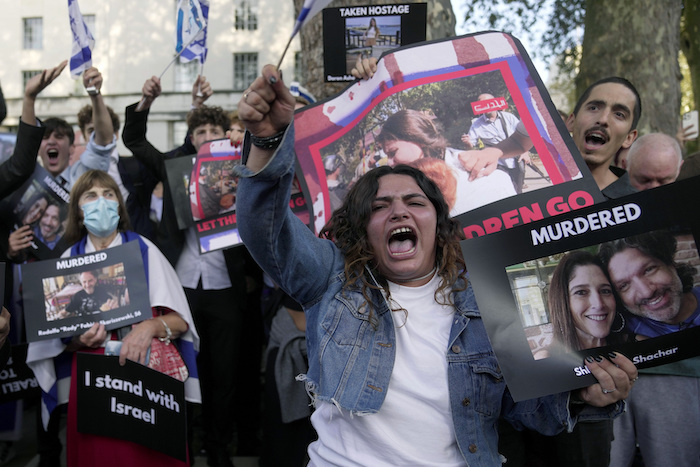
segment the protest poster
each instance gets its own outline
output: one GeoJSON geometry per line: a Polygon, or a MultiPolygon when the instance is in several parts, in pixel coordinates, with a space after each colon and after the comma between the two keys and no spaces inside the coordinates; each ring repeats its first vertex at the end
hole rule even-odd
{"type": "Polygon", "coordinates": [[[138,242],[132,241],[109,249],[71,257],[34,262],[21,265],[23,281],[23,295],[27,340],[31,342],[82,334],[96,322],[104,324],[107,330],[117,329],[152,317],[143,262],[138,242]]]}
{"type": "Polygon", "coordinates": [[[77,407],[77,427],[79,432],[126,440],[134,442],[182,461],[186,459],[186,411],[184,391],[184,383],[141,364],[128,360],[124,366],[119,365],[118,357],[78,352],[77,357],[77,407]]]}
{"type": "Polygon", "coordinates": [[[11,232],[25,225],[30,226],[33,236],[33,240],[29,251],[38,259],[56,258],[68,247],[62,239],[67,222],[69,197],[69,189],[62,177],[54,178],[43,168],[37,165],[33,174],[20,188],[0,203],[0,210],[4,224],[11,232]]]}
{"type": "MultiPolygon", "coordinates": [[[[170,159],[165,161],[167,175],[179,228],[183,229],[194,227],[200,249],[200,254],[228,248],[242,244],[237,228],[235,207],[238,178],[233,176],[233,169],[240,164],[241,156],[240,147],[233,146],[227,138],[204,143],[196,156],[170,159]]],[[[290,200],[290,206],[294,212],[305,224],[309,223],[309,214],[300,184],[295,181],[290,200]]]]}
{"type": "Polygon", "coordinates": [[[459,219],[468,238],[487,234],[593,204],[604,199],[550,99],[527,54],[518,40],[505,33],[487,32],[403,47],[381,57],[376,74],[369,80],[356,82],[339,95],[298,111],[294,117],[296,158],[303,174],[302,187],[312,212],[313,230],[318,233],[344,195],[358,178],[374,167],[395,163],[408,163],[420,168],[440,186],[454,216],[459,219]],[[462,156],[480,157],[484,154],[478,147],[468,152],[462,139],[475,118],[488,111],[501,109],[519,120],[535,146],[527,186],[517,195],[509,176],[500,170],[472,181],[460,161],[462,156]],[[414,143],[421,151],[400,161],[393,146],[397,143],[414,143]],[[492,101],[478,102],[483,93],[494,95],[492,101]]]}
{"type": "Polygon", "coordinates": [[[326,82],[354,81],[351,71],[359,55],[365,58],[373,57],[378,58],[384,53],[404,45],[425,41],[426,33],[427,3],[406,3],[387,5],[366,5],[323,9],[324,75],[326,82]]]}
{"type": "Polygon", "coordinates": [[[0,372],[0,404],[17,400],[38,397],[40,393],[38,383],[31,369],[27,366],[26,361],[28,343],[16,345],[11,347],[11,355],[5,367],[0,372]]]}
{"type": "Polygon", "coordinates": [[[621,352],[642,369],[700,355],[697,339],[700,335],[700,257],[697,246],[700,233],[699,180],[694,178],[559,215],[555,217],[485,236],[461,241],[469,276],[486,329],[508,386],[516,401],[588,386],[596,382],[585,366],[585,356],[605,356],[611,351],[621,352]]]}

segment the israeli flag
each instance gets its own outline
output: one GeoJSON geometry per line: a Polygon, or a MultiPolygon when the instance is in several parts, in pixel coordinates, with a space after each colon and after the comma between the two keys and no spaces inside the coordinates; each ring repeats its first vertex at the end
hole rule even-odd
{"type": "Polygon", "coordinates": [[[83,71],[89,69],[92,65],[92,50],[95,44],[94,38],[83,18],[77,0],[68,0],[68,8],[70,24],[73,38],[70,62],[70,71],[73,79],[78,79],[83,71]]]}
{"type": "Polygon", "coordinates": [[[294,37],[299,31],[306,20],[310,19],[314,16],[329,4],[332,0],[305,0],[299,15],[297,19],[291,36],[294,37]]]}
{"type": "Polygon", "coordinates": [[[180,54],[180,62],[185,63],[197,58],[201,64],[205,63],[207,52],[206,42],[207,34],[206,24],[207,24],[209,8],[209,0],[179,0],[177,14],[176,47],[176,53],[180,54]]]}

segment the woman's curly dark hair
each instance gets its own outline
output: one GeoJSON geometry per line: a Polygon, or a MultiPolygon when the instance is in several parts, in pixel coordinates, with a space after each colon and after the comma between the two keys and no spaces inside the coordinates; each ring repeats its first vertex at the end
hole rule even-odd
{"type": "Polygon", "coordinates": [[[438,186],[418,169],[405,165],[399,165],[394,167],[384,166],[372,170],[359,179],[347,195],[342,206],[335,211],[319,236],[332,240],[345,255],[345,289],[361,283],[363,295],[371,309],[370,289],[377,289],[379,285],[375,284],[367,271],[371,270],[386,289],[386,281],[378,272],[377,265],[373,264],[374,256],[367,234],[372,205],[379,187],[379,179],[386,175],[405,175],[413,178],[435,208],[437,217],[436,248],[436,260],[437,274],[442,278],[435,295],[436,300],[441,303],[440,297],[446,296],[452,301],[451,290],[457,291],[466,289],[467,283],[465,274],[466,269],[459,241],[465,238],[459,223],[449,216],[449,209],[438,186]]]}

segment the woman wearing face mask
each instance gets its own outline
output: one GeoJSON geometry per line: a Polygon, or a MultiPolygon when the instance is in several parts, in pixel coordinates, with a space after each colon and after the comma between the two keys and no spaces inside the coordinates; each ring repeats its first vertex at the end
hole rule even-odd
{"type": "MultiPolygon", "coordinates": [[[[147,352],[153,338],[177,339],[182,356],[188,367],[190,378],[185,382],[186,400],[199,402],[200,395],[193,354],[198,345],[198,338],[187,301],[174,270],[156,246],[144,237],[129,231],[129,221],[121,194],[115,182],[106,172],[91,170],[82,175],[74,185],[71,193],[66,238],[75,244],[61,256],[65,257],[103,250],[132,241],[138,242],[144,263],[153,317],[140,322],[129,329],[106,331],[104,325],[96,323],[85,333],[66,340],[43,341],[30,346],[27,360],[36,375],[43,392],[49,393],[55,384],[58,391],[58,400],[54,399],[53,404],[68,403],[67,448],[67,466],[188,465],[134,443],[77,432],[77,406],[75,378],[71,380],[70,391],[60,391],[67,385],[56,384],[56,374],[61,375],[60,362],[65,356],[77,352],[104,353],[104,343],[128,332],[122,339],[119,362],[123,365],[127,359],[146,364],[147,352]]],[[[75,358],[72,358],[71,373],[75,373],[75,358]]]]}

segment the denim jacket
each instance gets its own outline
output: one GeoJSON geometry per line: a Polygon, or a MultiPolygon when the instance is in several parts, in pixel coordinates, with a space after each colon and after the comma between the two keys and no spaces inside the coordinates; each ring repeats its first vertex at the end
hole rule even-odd
{"type": "MultiPolygon", "coordinates": [[[[330,402],[355,415],[373,414],[380,410],[388,387],[395,356],[394,322],[380,291],[372,291],[373,312],[371,320],[360,288],[344,289],[344,255],[331,241],[316,237],[288,208],[295,164],[293,124],[290,126],[280,146],[268,164],[256,174],[243,166],[238,167],[237,219],[240,236],[256,261],[289,295],[302,304],[306,313],[309,371],[305,378],[308,392],[316,399],[330,402]]],[[[620,412],[622,403],[600,409],[581,404],[569,411],[569,392],[515,403],[510,396],[485,330],[471,286],[454,295],[455,315],[446,352],[451,411],[459,448],[469,466],[501,466],[501,459],[498,453],[497,419],[502,416],[518,428],[527,427],[548,435],[572,429],[577,419],[595,420],[608,418],[620,412]]]]}

